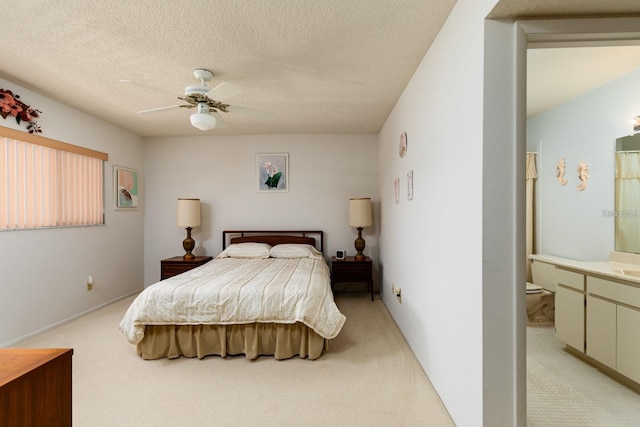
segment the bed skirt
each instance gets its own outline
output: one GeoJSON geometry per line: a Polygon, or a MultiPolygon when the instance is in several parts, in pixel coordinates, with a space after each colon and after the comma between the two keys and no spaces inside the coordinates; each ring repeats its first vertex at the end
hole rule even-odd
{"type": "Polygon", "coordinates": [[[181,356],[202,358],[212,355],[223,356],[244,354],[248,360],[255,360],[261,355],[272,355],[279,360],[299,356],[303,358],[318,359],[324,350],[328,350],[329,342],[302,323],[278,324],[258,323],[241,325],[146,325],[144,339],[137,344],[137,353],[146,360],[165,358],[173,359],[181,356]]]}

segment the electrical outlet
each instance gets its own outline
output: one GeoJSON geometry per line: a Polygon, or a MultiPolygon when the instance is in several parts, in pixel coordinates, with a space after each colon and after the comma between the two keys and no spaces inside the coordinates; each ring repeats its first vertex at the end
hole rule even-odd
{"type": "Polygon", "coordinates": [[[93,278],[92,276],[88,276],[87,281],[87,291],[91,291],[93,288],[93,278]]]}
{"type": "Polygon", "coordinates": [[[393,294],[400,303],[401,303],[401,288],[395,286],[395,284],[392,284],[391,287],[392,296],[393,294]]]}

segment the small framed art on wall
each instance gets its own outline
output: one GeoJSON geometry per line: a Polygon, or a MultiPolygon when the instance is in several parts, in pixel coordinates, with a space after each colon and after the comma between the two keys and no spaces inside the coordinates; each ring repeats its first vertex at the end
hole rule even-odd
{"type": "Polygon", "coordinates": [[[113,166],[114,188],[114,210],[130,210],[138,208],[138,174],[137,170],[119,166],[113,166]]]}
{"type": "Polygon", "coordinates": [[[262,153],[256,155],[257,192],[289,192],[289,158],[288,153],[262,153]]]}

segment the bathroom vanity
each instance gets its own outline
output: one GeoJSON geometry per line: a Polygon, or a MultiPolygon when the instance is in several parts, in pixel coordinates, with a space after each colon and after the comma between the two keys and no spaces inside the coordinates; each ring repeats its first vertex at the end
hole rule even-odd
{"type": "Polygon", "coordinates": [[[640,389],[640,265],[626,255],[613,252],[609,262],[586,262],[548,255],[529,255],[532,262],[541,262],[554,267],[556,280],[555,295],[555,319],[556,337],[567,345],[572,353],[597,366],[617,379],[626,382],[636,390],[640,389]]]}

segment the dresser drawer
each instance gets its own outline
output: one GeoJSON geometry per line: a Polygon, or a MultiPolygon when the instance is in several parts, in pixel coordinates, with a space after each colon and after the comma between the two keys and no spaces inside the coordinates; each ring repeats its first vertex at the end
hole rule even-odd
{"type": "Polygon", "coordinates": [[[558,284],[562,285],[581,291],[585,291],[585,275],[583,274],[567,270],[560,268],[556,268],[556,279],[558,284]]]}
{"type": "Polygon", "coordinates": [[[212,256],[197,256],[191,259],[185,259],[180,256],[166,259],[161,261],[161,281],[185,272],[202,265],[212,260],[212,256]]]}
{"type": "Polygon", "coordinates": [[[352,263],[348,264],[344,263],[334,263],[332,266],[332,273],[337,276],[339,276],[343,280],[349,279],[349,278],[362,280],[363,277],[368,279],[371,274],[371,268],[372,270],[371,262],[359,262],[357,263],[352,263]]]}
{"type": "Polygon", "coordinates": [[[633,307],[640,308],[640,288],[635,286],[595,277],[587,276],[587,290],[589,294],[602,297],[620,303],[628,305],[633,307]]]}

